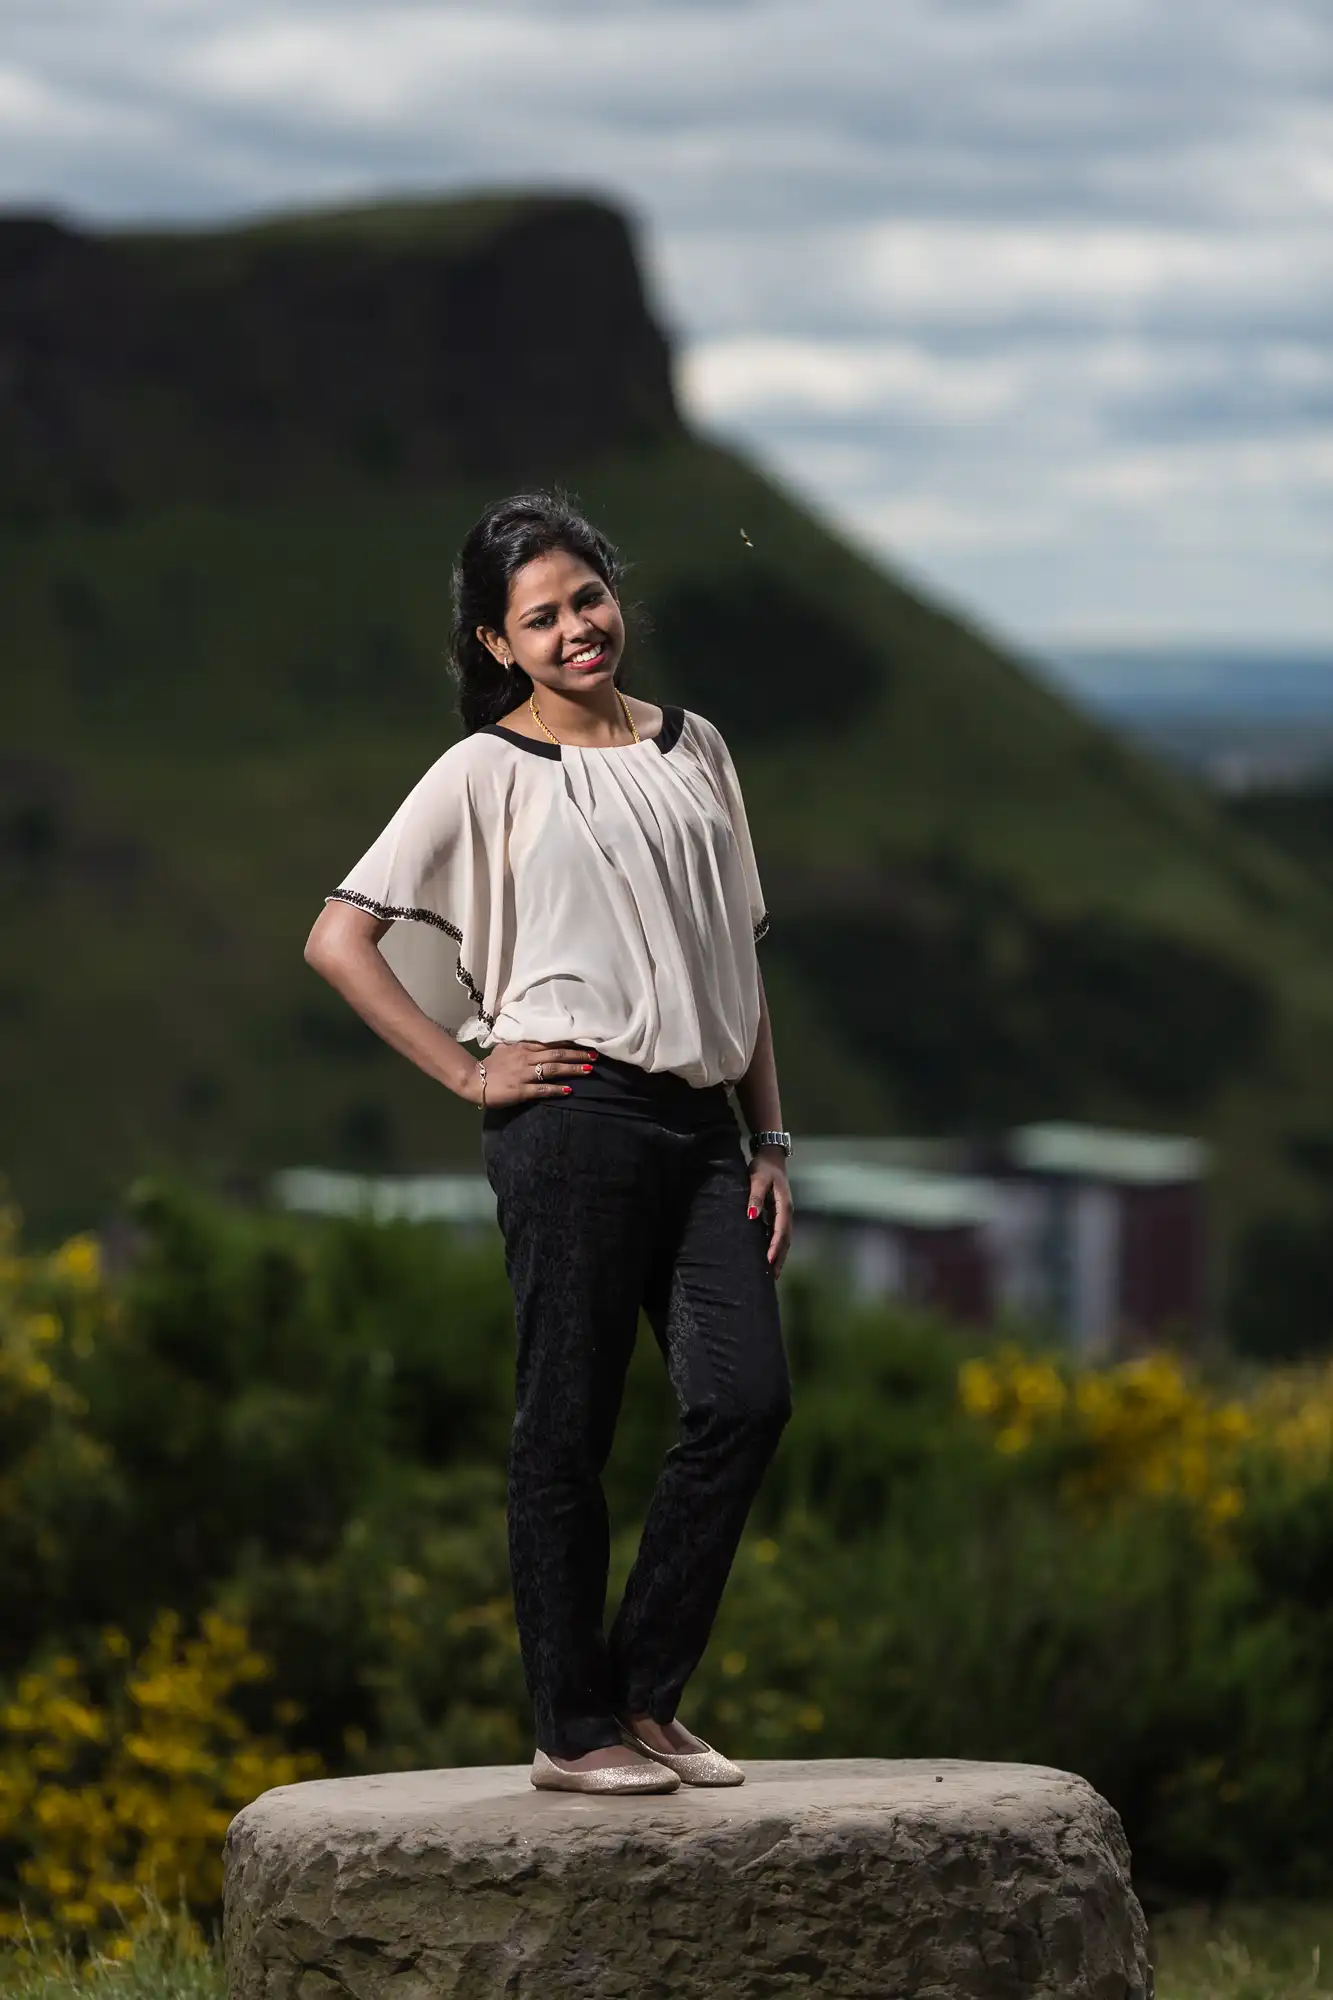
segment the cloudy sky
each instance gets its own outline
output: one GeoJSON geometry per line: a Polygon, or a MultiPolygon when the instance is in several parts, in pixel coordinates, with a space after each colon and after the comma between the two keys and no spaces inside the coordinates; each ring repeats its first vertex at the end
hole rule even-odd
{"type": "MultiPolygon", "coordinates": [[[[657,309],[679,342],[681,394],[699,422],[740,443],[867,544],[1020,645],[1120,638],[1325,646],[1333,642],[1333,92],[1333,12],[1325,0],[534,0],[360,0],[5,0],[0,12],[0,201],[102,219],[215,218],[331,198],[512,184],[580,187],[625,201],[639,220],[657,309]]],[[[596,311],[595,272],[550,309],[596,311]]]]}

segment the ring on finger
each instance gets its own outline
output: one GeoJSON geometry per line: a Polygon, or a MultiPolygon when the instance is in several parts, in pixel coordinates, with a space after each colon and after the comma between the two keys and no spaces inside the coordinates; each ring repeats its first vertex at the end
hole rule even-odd
{"type": "Polygon", "coordinates": [[[539,1061],[536,1066],[536,1078],[538,1082],[544,1081],[544,1063],[539,1061]]]}

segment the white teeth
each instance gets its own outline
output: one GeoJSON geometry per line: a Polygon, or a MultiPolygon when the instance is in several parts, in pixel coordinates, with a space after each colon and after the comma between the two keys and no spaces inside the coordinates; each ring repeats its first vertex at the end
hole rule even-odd
{"type": "Polygon", "coordinates": [[[597,657],[603,650],[602,645],[594,645],[572,656],[569,663],[574,664],[582,663],[597,657]]]}

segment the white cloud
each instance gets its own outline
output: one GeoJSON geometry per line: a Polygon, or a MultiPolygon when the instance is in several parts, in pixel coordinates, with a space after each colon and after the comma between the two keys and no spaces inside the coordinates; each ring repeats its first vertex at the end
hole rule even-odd
{"type": "Polygon", "coordinates": [[[861,416],[869,410],[900,409],[946,421],[965,421],[992,416],[1012,404],[1020,388],[1017,369],[1007,359],[953,360],[904,343],[860,344],[791,339],[742,338],[698,343],[686,350],[679,380],[687,404],[704,421],[725,421],[782,413],[790,417],[861,416]]]}
{"type": "Polygon", "coordinates": [[[718,333],[761,327],[768,333],[928,327],[941,334],[954,330],[1047,327],[1218,326],[1221,318],[1312,323],[1317,309],[1333,306],[1333,268],[1326,231],[1316,227],[1225,232],[1091,224],[1012,225],[887,220],[850,229],[809,226],[762,234],[730,227],[668,234],[662,252],[672,291],[684,301],[693,320],[718,333]]]}
{"type": "Polygon", "coordinates": [[[59,113],[58,102],[38,79],[11,68],[0,67],[0,115],[13,138],[31,135],[59,113]]]}
{"type": "Polygon", "coordinates": [[[1063,480],[1064,490],[1073,495],[1087,495],[1140,510],[1167,502],[1210,503],[1222,491],[1233,497],[1249,494],[1285,496],[1301,487],[1312,497],[1323,492],[1333,504],[1333,426],[1324,432],[1310,431],[1293,440],[1275,442],[1260,438],[1210,439],[1172,448],[1118,453],[1087,466],[1071,468],[1063,480]]]}

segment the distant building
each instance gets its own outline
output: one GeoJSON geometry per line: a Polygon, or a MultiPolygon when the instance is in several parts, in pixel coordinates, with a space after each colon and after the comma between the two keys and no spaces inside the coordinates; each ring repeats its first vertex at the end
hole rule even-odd
{"type": "Polygon", "coordinates": [[[1060,1124],[1036,1124],[1018,1128],[1008,1136],[1008,1186],[1031,1194],[1043,1207],[1038,1233],[1044,1285],[1052,1313],[1079,1351],[1091,1357],[1123,1352],[1168,1338],[1187,1346],[1202,1346],[1210,1331],[1211,1287],[1206,1185],[1208,1149],[1196,1139],[1060,1124]]]}
{"type": "Polygon", "coordinates": [[[1198,1140],[1066,1124],[1036,1124],[1013,1129],[985,1150],[958,1142],[825,1138],[802,1141],[790,1175],[801,1222],[791,1255],[825,1259],[840,1269],[860,1296],[893,1295],[984,1325],[1008,1314],[1051,1323],[1087,1359],[1102,1357],[1163,1341],[1198,1348],[1210,1335],[1211,1281],[1206,1192],[1207,1150],[1198,1140]]]}
{"type": "MultiPolygon", "coordinates": [[[[819,1158],[792,1159],[790,1175],[798,1219],[790,1254],[795,1264],[816,1263],[837,1271],[858,1297],[897,1297],[971,1323],[987,1324],[995,1317],[998,1273],[990,1234],[996,1221],[997,1193],[991,1182],[957,1174],[824,1152],[819,1158]]],[[[836,1142],[820,1141],[826,1150],[836,1142]]]]}
{"type": "MultiPolygon", "coordinates": [[[[818,1136],[799,1140],[789,1168],[798,1217],[791,1266],[819,1265],[836,1274],[858,1298],[896,1298],[983,1327],[1009,1316],[1051,1324],[1087,1360],[1106,1358],[1162,1342],[1198,1348],[1211,1334],[1211,1273],[1206,1191],[1208,1150],[1196,1139],[1047,1122],[1014,1128],[983,1148],[962,1141],[818,1136]]],[[[273,1197],[288,1209],[440,1222],[483,1233],[495,1228],[494,1192],[480,1172],[385,1178],[297,1167],[274,1176],[273,1197]]]]}

